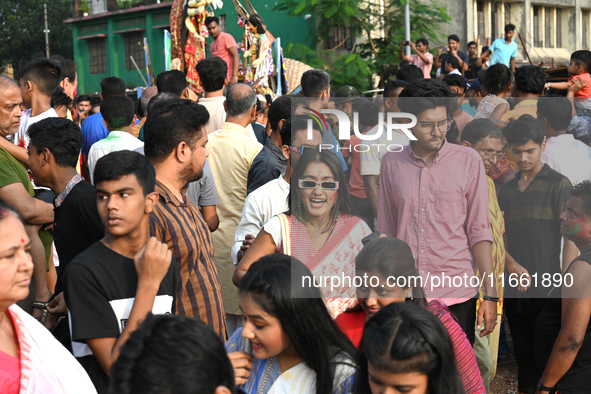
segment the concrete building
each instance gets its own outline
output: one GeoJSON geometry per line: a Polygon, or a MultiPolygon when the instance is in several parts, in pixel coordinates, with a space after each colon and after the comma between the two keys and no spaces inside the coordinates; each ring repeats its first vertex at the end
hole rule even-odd
{"type": "MultiPolygon", "coordinates": [[[[533,62],[545,61],[548,65],[554,59],[557,66],[569,61],[570,54],[576,50],[591,48],[591,0],[526,0],[506,2],[500,2],[492,0],[440,0],[439,5],[447,7],[448,12],[453,19],[451,24],[442,26],[442,31],[447,34],[457,34],[461,40],[461,50],[465,51],[467,42],[476,40],[480,34],[480,45],[485,45],[487,37],[491,41],[504,36],[504,26],[509,23],[516,25],[516,32],[521,33],[530,57],[533,62]]],[[[518,56],[518,61],[527,61],[523,47],[517,35],[513,38],[519,47],[518,56]]]]}
{"type": "Polygon", "coordinates": [[[164,29],[169,29],[169,17],[172,3],[153,4],[107,12],[106,1],[94,0],[88,16],[68,19],[63,22],[72,24],[74,53],[74,58],[78,68],[78,92],[85,94],[100,92],[100,82],[104,77],[117,76],[126,81],[129,89],[145,85],[130,58],[131,55],[146,78],[146,65],[143,46],[143,38],[147,38],[153,68],[156,75],[164,70],[164,29]]]}

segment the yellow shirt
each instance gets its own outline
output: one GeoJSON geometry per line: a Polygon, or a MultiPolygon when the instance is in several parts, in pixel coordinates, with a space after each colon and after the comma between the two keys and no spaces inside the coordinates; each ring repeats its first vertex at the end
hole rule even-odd
{"type": "Polygon", "coordinates": [[[236,230],[241,218],[242,211],[247,194],[247,178],[250,167],[254,159],[264,147],[249,135],[247,129],[233,123],[224,122],[219,130],[209,134],[207,147],[210,154],[208,160],[216,186],[220,202],[216,208],[220,223],[218,229],[212,233],[214,248],[214,258],[222,291],[226,313],[233,314],[240,314],[237,289],[231,279],[235,269],[231,257],[231,251],[234,244],[234,238],[236,230]]]}
{"type": "Polygon", "coordinates": [[[517,119],[521,116],[526,114],[530,115],[537,119],[537,99],[530,99],[528,100],[524,100],[515,105],[514,109],[506,112],[500,119],[503,122],[508,123],[512,119],[517,119]]]}
{"type": "MultiPolygon", "coordinates": [[[[500,300],[497,304],[497,314],[500,315],[503,313],[503,301],[504,289],[499,276],[503,274],[505,266],[505,248],[503,236],[505,232],[505,226],[503,214],[499,207],[494,182],[491,178],[487,176],[487,182],[489,198],[490,224],[490,228],[493,238],[492,253],[494,277],[497,296],[500,300]]],[[[479,291],[479,298],[477,308],[479,308],[484,293],[482,287],[479,291]]],[[[490,281],[491,279],[488,273],[484,279],[490,281]]],[[[479,272],[477,277],[481,277],[479,272]]]]}

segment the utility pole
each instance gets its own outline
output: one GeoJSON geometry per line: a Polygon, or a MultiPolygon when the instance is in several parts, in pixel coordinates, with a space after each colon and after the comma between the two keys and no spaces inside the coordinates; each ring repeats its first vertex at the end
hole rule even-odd
{"type": "MultiPolygon", "coordinates": [[[[411,36],[410,27],[410,5],[409,7],[410,0],[407,0],[404,11],[405,21],[405,39],[406,41],[410,41],[411,36]]],[[[409,45],[405,46],[405,53],[406,57],[411,55],[411,50],[409,45]]]]}
{"type": "Polygon", "coordinates": [[[47,9],[47,5],[45,2],[44,7],[44,18],[45,28],[43,32],[45,33],[46,53],[46,57],[48,58],[50,57],[49,50],[49,34],[50,30],[48,28],[48,20],[47,9]]]}

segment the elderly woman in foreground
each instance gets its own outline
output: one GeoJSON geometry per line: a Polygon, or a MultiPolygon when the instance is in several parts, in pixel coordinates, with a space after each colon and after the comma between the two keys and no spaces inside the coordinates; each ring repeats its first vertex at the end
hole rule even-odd
{"type": "Polygon", "coordinates": [[[33,269],[32,259],[29,253],[30,242],[21,219],[12,209],[0,202],[0,366],[0,391],[4,394],[53,393],[97,393],[85,371],[69,352],[34,318],[17,306],[16,302],[27,297],[33,269]]]}

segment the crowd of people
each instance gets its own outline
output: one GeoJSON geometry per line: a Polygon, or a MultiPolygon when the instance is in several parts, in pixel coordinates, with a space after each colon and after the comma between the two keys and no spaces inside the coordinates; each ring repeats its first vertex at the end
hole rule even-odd
{"type": "MultiPolygon", "coordinates": [[[[136,104],[126,94],[126,82],[114,75],[101,80],[100,106],[93,107],[89,96],[76,94],[76,64],[60,56],[34,59],[19,69],[18,80],[0,76],[0,367],[0,391],[4,393],[322,393],[489,393],[504,339],[504,318],[511,331],[520,393],[583,393],[589,385],[591,349],[591,184],[590,51],[572,53],[569,82],[547,82],[543,69],[534,65],[515,66],[514,26],[507,25],[504,35],[478,57],[476,42],[467,43],[469,55],[460,51],[459,37],[449,36],[446,56],[431,56],[426,38],[408,44],[416,54],[404,56],[395,80],[387,82],[382,95],[365,99],[353,85],[332,91],[329,73],[309,69],[301,77],[301,93],[273,98],[237,81],[234,51],[226,48],[230,56],[205,58],[195,66],[204,91],[200,98],[190,87],[183,71],[162,71],[136,104]],[[441,78],[430,78],[434,63],[441,78]],[[491,53],[490,65],[480,69],[491,53]]],[[[213,33],[218,22],[209,20],[213,33]]]]}

